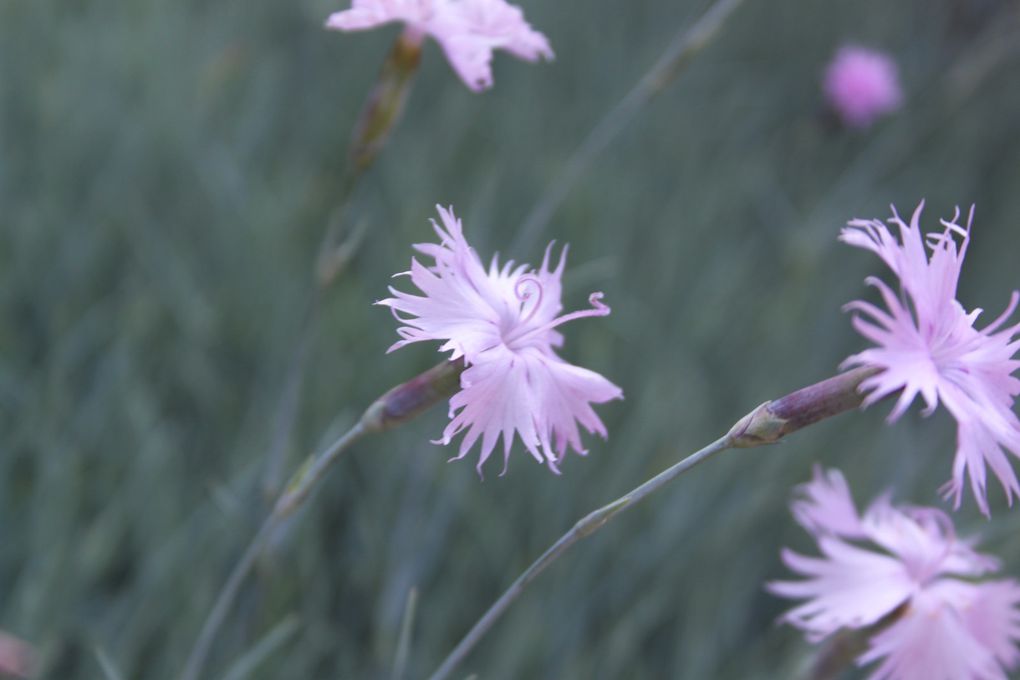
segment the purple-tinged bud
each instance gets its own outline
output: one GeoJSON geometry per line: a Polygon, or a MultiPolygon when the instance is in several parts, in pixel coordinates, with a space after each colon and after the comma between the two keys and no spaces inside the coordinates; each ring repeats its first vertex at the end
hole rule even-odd
{"type": "Polygon", "coordinates": [[[788,434],[819,421],[860,406],[865,396],[858,390],[865,379],[878,373],[879,369],[868,367],[855,369],[801,389],[775,400],[766,402],[738,421],[731,429],[728,435],[734,447],[747,448],[776,442],[788,434]]]}
{"type": "Polygon", "coordinates": [[[372,404],[362,416],[361,425],[366,432],[380,432],[390,429],[415,417],[439,402],[450,397],[460,389],[460,375],[466,367],[462,358],[454,361],[445,361],[410,380],[390,390],[372,404]]]}

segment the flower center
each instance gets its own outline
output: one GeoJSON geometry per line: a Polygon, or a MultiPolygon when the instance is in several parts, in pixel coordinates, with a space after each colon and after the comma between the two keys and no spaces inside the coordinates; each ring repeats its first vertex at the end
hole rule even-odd
{"type": "Polygon", "coordinates": [[[924,585],[939,574],[945,560],[951,555],[956,539],[955,531],[951,520],[945,513],[933,508],[916,508],[910,513],[917,524],[941,547],[936,553],[928,555],[918,555],[918,560],[913,564],[911,569],[912,575],[918,583],[924,585]]]}
{"type": "Polygon", "coordinates": [[[515,297],[521,302],[519,324],[527,324],[534,316],[541,305],[543,300],[544,290],[542,284],[536,277],[530,276],[522,276],[514,286],[515,297]],[[535,298],[533,303],[529,306],[528,302],[535,298]]]}
{"type": "Polygon", "coordinates": [[[547,332],[556,327],[572,320],[587,317],[607,316],[612,310],[600,300],[604,297],[602,292],[593,292],[589,297],[590,309],[576,311],[556,317],[548,322],[535,325],[531,323],[542,304],[544,297],[544,289],[540,281],[535,276],[521,276],[514,286],[514,294],[520,302],[519,318],[503,332],[503,341],[509,348],[519,347],[522,341],[530,337],[547,332]]]}

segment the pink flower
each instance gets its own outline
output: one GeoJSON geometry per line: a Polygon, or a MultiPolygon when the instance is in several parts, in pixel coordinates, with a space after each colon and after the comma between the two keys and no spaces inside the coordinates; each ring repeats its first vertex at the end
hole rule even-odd
{"type": "Polygon", "coordinates": [[[887,310],[859,300],[845,306],[858,314],[852,324],[863,336],[878,345],[846,359],[845,366],[863,365],[881,369],[880,373],[862,383],[862,390],[868,391],[865,407],[895,392],[902,391],[888,420],[896,421],[919,394],[926,404],[925,415],[932,413],[941,401],[958,423],[957,448],[952,477],[945,490],[959,508],[966,473],[981,511],[988,516],[985,465],[989,466],[1004,487],[1010,504],[1014,493],[1020,494],[1020,486],[1004,449],[1020,456],[1020,421],[1011,408],[1020,389],[1020,381],[1012,375],[1020,366],[1014,356],[1020,348],[1020,324],[1001,328],[1017,307],[1019,293],[1014,291],[1006,310],[994,321],[980,330],[975,327],[981,309],[967,312],[956,298],[957,283],[969,240],[972,209],[966,228],[957,225],[958,213],[952,221],[941,221],[944,229],[922,238],[918,223],[924,202],[920,204],[907,225],[894,210],[891,222],[899,228],[899,241],[880,220],[852,220],[839,237],[846,243],[875,252],[900,279],[901,297],[882,281],[872,277],[866,281],[879,290],[887,310]]]}
{"type": "Polygon", "coordinates": [[[609,315],[610,309],[600,302],[602,293],[594,293],[589,297],[592,309],[561,315],[561,280],[567,249],[563,249],[555,269],[550,269],[551,243],[538,270],[509,261],[501,266],[495,256],[487,271],[464,237],[460,220],[449,210],[437,206],[443,226],[433,223],[440,244],[419,244],[414,247],[435,262],[428,268],[413,258],[410,272],[404,272],[424,295],[413,295],[390,288],[393,297],[377,303],[390,307],[402,325],[397,332],[402,338],[389,351],[420,341],[444,341],[439,351],[450,352],[450,359],[464,358],[467,368],[461,376],[461,390],[450,399],[450,420],[439,443],[448,444],[459,432],[465,432],[456,459],[464,457],[477,441],[482,440],[478,472],[503,435],[504,474],[515,432],[538,462],[546,462],[555,473],[568,447],[583,455],[578,425],[605,438],[607,430],[590,405],[623,397],[619,388],[598,374],[563,361],[554,351],[564,340],[556,328],[565,322],[584,317],[609,315]]]}
{"type": "Polygon", "coordinates": [[[454,15],[460,23],[463,33],[480,38],[489,44],[492,49],[504,49],[520,59],[533,62],[542,58],[549,60],[554,59],[554,54],[546,37],[541,33],[532,29],[526,20],[521,9],[502,0],[452,0],[448,5],[454,9],[454,15]]]}
{"type": "Polygon", "coordinates": [[[34,674],[37,665],[36,652],[30,644],[5,632],[0,631],[0,676],[8,676],[22,678],[27,678],[34,674]]]}
{"type": "Polygon", "coordinates": [[[344,31],[366,30],[394,21],[405,23],[408,33],[418,40],[429,34],[439,43],[453,69],[469,88],[476,92],[492,87],[491,61],[493,50],[503,49],[522,59],[533,62],[541,58],[552,60],[554,55],[546,37],[532,28],[525,19],[521,9],[502,0],[353,0],[351,9],[334,13],[326,21],[326,28],[344,31]]]}
{"type": "Polygon", "coordinates": [[[879,662],[871,680],[924,680],[1003,679],[1020,659],[1016,644],[1020,637],[1020,585],[1011,580],[980,580],[983,575],[999,570],[997,560],[974,551],[971,543],[956,538],[950,519],[938,509],[892,506],[887,496],[878,498],[862,516],[858,515],[844,478],[837,470],[822,472],[816,468],[813,480],[798,489],[803,496],[792,504],[795,518],[817,540],[822,557],[809,557],[784,549],[783,562],[805,580],[771,582],[767,588],[777,595],[806,601],[785,614],[782,620],[804,630],[811,641],[818,641],[841,629],[860,629],[870,636],[868,649],[856,660],[861,665],[879,662]]]}
{"type": "Polygon", "coordinates": [[[826,71],[824,82],[824,90],[829,103],[846,125],[854,127],[868,127],[879,117],[896,110],[902,103],[902,94],[898,80],[896,64],[890,57],[883,53],[856,46],[846,46],[839,49],[826,71]]]}

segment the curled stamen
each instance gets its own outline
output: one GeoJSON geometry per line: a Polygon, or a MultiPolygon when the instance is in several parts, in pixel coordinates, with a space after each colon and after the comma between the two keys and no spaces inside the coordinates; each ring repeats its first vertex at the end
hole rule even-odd
{"type": "Polygon", "coordinates": [[[589,310],[580,310],[559,318],[555,325],[577,318],[593,316],[606,316],[611,313],[611,309],[601,301],[605,295],[601,291],[591,293],[588,300],[593,309],[589,310]]]}
{"type": "Polygon", "coordinates": [[[939,220],[942,225],[948,229],[961,233],[963,232],[963,228],[958,225],[957,223],[960,217],[961,213],[959,206],[954,206],[954,214],[952,218],[948,220],[944,219],[939,220]]]}
{"type": "Polygon", "coordinates": [[[975,209],[973,203],[969,209],[966,227],[962,227],[958,223],[961,213],[959,206],[955,206],[953,219],[949,220],[942,219],[940,222],[947,230],[942,237],[943,240],[951,240],[949,236],[950,231],[961,238],[958,257],[961,259],[965,256],[969,242],[969,237],[975,209]]]}
{"type": "Polygon", "coordinates": [[[611,309],[601,301],[604,296],[603,292],[593,292],[589,297],[589,304],[592,305],[592,309],[586,310],[580,310],[558,317],[547,324],[530,332],[536,332],[542,330],[548,330],[567,322],[580,318],[606,316],[611,313],[611,309]]]}
{"type": "Polygon", "coordinates": [[[521,310],[524,311],[524,305],[532,296],[529,285],[538,291],[537,299],[528,311],[522,315],[521,323],[526,323],[531,320],[541,305],[543,300],[544,290],[542,284],[536,277],[530,276],[524,276],[519,278],[514,287],[515,296],[521,301],[522,305],[521,310]]]}
{"type": "Polygon", "coordinates": [[[520,333],[512,335],[504,341],[508,343],[514,342],[533,334],[546,331],[573,320],[586,317],[595,317],[606,316],[611,313],[611,309],[601,301],[604,296],[603,292],[593,292],[589,297],[589,303],[593,308],[586,310],[580,310],[558,317],[547,323],[535,328],[525,329],[520,333]]]}

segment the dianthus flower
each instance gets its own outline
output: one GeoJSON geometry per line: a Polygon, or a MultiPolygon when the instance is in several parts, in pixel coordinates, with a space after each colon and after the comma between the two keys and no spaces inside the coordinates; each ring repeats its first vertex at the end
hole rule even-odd
{"type": "Polygon", "coordinates": [[[921,202],[907,225],[894,210],[890,223],[898,226],[899,240],[878,220],[852,220],[839,237],[846,243],[872,251],[880,257],[898,278],[902,295],[897,295],[886,283],[874,277],[866,282],[878,289],[887,309],[859,300],[845,306],[856,313],[852,324],[863,336],[878,345],[848,358],[844,364],[877,367],[881,372],[863,382],[860,389],[867,391],[866,406],[898,391],[902,391],[888,419],[895,422],[919,394],[924,399],[928,416],[941,402],[957,421],[957,446],[952,478],[943,489],[959,508],[966,474],[981,512],[988,515],[985,466],[990,467],[1004,488],[1009,502],[1020,490],[1017,478],[1004,449],[1020,456],[1020,421],[1012,409],[1015,397],[1020,393],[1020,380],[1013,375],[1020,365],[1013,357],[1020,348],[1020,323],[1002,328],[1017,307],[1019,293],[1014,291],[1006,309],[998,318],[980,330],[975,327],[981,308],[967,312],[956,298],[961,267],[969,242],[972,211],[965,228],[958,225],[959,211],[952,221],[942,221],[943,230],[922,236],[918,224],[923,206],[921,202]]]}
{"type": "Polygon", "coordinates": [[[868,637],[868,648],[856,659],[859,666],[879,662],[869,678],[876,680],[1006,680],[1006,671],[1015,667],[1020,659],[1016,644],[1020,637],[1020,586],[1014,580],[982,580],[1000,568],[996,559],[975,551],[972,542],[958,539],[948,515],[934,508],[892,506],[887,495],[877,498],[862,516],[858,514],[844,477],[836,469],[822,473],[817,467],[812,481],[798,488],[801,496],[791,505],[795,519],[816,539],[822,557],[808,557],[784,548],[782,561],[805,580],[772,582],[767,587],[774,595],[806,601],[785,614],[781,620],[802,629],[813,643],[843,629],[859,630],[868,637]]]}
{"type": "Polygon", "coordinates": [[[846,46],[839,49],[826,71],[823,86],[830,105],[846,125],[857,127],[868,127],[879,117],[895,110],[902,104],[902,94],[898,79],[896,64],[890,57],[883,53],[856,46],[846,46]]]}
{"type": "Polygon", "coordinates": [[[584,455],[577,423],[605,438],[607,430],[590,405],[623,397],[619,388],[597,373],[565,362],[554,351],[564,340],[556,328],[565,322],[584,317],[609,315],[610,309],[601,302],[602,293],[594,293],[588,298],[593,308],[561,315],[561,280],[567,249],[563,247],[556,269],[550,269],[551,243],[547,249],[540,268],[536,270],[509,261],[501,266],[495,256],[487,270],[464,238],[461,222],[450,209],[437,206],[443,226],[433,223],[440,244],[417,244],[414,248],[435,262],[427,267],[413,258],[408,276],[423,295],[413,295],[389,288],[393,296],[377,303],[390,307],[402,325],[397,332],[402,338],[389,351],[420,341],[445,341],[438,351],[450,353],[450,360],[463,358],[467,367],[461,376],[460,391],[450,399],[450,421],[438,443],[447,444],[460,432],[465,431],[456,459],[462,458],[481,438],[481,454],[477,466],[479,472],[502,434],[505,470],[515,432],[535,459],[547,463],[555,473],[568,447],[584,455]]]}
{"type": "Polygon", "coordinates": [[[353,31],[371,29],[390,22],[403,22],[407,33],[416,42],[430,35],[442,48],[452,68],[472,91],[481,91],[492,86],[491,58],[494,50],[503,49],[521,59],[533,62],[541,58],[550,60],[555,56],[546,37],[528,24],[520,8],[501,0],[353,0],[351,8],[331,15],[326,22],[326,28],[344,31],[353,31]]]}
{"type": "Polygon", "coordinates": [[[28,678],[33,676],[37,667],[37,657],[35,649],[28,643],[5,632],[0,631],[0,675],[21,678],[28,678]]]}

